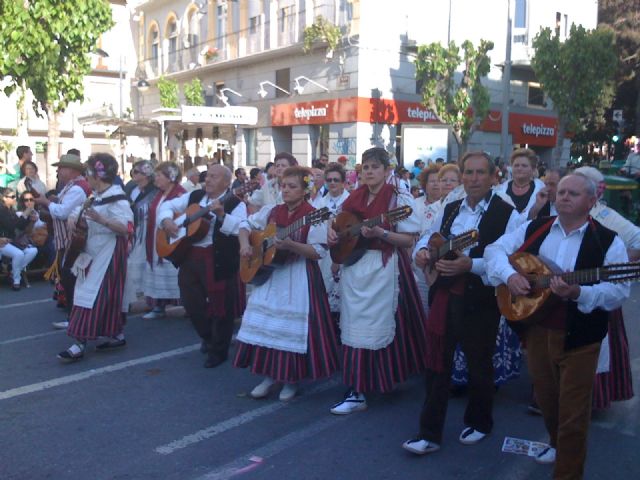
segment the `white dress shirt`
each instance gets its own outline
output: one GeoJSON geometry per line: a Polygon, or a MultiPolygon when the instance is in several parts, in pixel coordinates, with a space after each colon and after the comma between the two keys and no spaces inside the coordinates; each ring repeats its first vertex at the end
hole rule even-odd
{"type": "MultiPolygon", "coordinates": [[[[452,235],[458,235],[473,229],[477,229],[482,218],[487,209],[492,198],[495,194],[494,192],[489,200],[483,199],[473,208],[469,207],[466,196],[460,206],[459,211],[451,226],[450,231],[452,235]]],[[[413,254],[414,259],[419,250],[427,247],[429,240],[433,234],[441,231],[444,213],[444,208],[442,208],[431,226],[416,244],[413,254]]],[[[471,272],[481,277],[484,284],[489,286],[489,283],[486,275],[485,262],[483,258],[472,258],[472,265],[471,272]]],[[[505,230],[506,234],[514,230],[525,221],[525,218],[514,209],[511,214],[505,230]]],[[[472,247],[463,250],[463,254],[468,256],[472,247]]]]}
{"type": "MultiPolygon", "coordinates": [[[[160,229],[163,220],[168,219],[173,219],[176,214],[181,214],[186,211],[191,193],[187,192],[180,196],[168,201],[163,202],[160,206],[158,210],[156,225],[160,229]]],[[[246,204],[241,201],[232,211],[230,214],[226,214],[219,231],[226,235],[238,235],[240,224],[247,219],[247,215],[246,204]]],[[[200,247],[207,247],[213,244],[213,232],[215,219],[211,219],[210,229],[207,235],[201,240],[193,244],[193,246],[200,247]]],[[[214,199],[210,199],[206,193],[198,204],[202,207],[206,207],[214,200],[220,199],[228,193],[226,192],[214,199]]]]}
{"type": "MultiPolygon", "coordinates": [[[[579,250],[586,230],[589,226],[588,221],[578,229],[566,233],[557,217],[547,236],[541,244],[539,252],[539,257],[552,261],[564,272],[573,271],[579,250]]],[[[525,241],[526,230],[530,222],[527,222],[512,233],[506,234],[485,249],[484,258],[486,263],[489,280],[492,285],[506,284],[510,276],[516,272],[508,261],[508,256],[515,252],[525,241]]],[[[609,311],[620,307],[630,293],[630,287],[628,283],[619,283],[601,282],[591,286],[581,286],[579,296],[576,301],[579,310],[584,313],[589,313],[599,307],[609,311]]],[[[604,265],[628,262],[626,249],[620,237],[616,236],[605,255],[604,265]]]]}
{"type": "Polygon", "coordinates": [[[64,188],[60,195],[60,203],[50,203],[48,207],[49,211],[54,218],[61,220],[66,220],[75,208],[83,204],[86,200],[87,196],[82,188],[77,185],[72,185],[68,190],[64,188]]]}

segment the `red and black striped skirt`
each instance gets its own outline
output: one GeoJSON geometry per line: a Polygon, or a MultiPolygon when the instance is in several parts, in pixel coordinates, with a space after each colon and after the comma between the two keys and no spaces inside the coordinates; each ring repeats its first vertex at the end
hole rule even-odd
{"type": "Polygon", "coordinates": [[[306,261],[310,303],[309,308],[308,345],[306,354],[285,351],[239,342],[234,362],[235,367],[244,368],[249,367],[252,373],[269,377],[278,382],[287,383],[296,383],[307,378],[313,380],[330,376],[338,369],[338,361],[336,332],[326,294],[320,269],[315,261],[306,261]]]}
{"type": "Polygon", "coordinates": [[[596,374],[593,391],[592,408],[597,410],[609,408],[611,402],[627,400],[634,396],[632,381],[632,375],[630,362],[628,341],[624,324],[622,309],[620,308],[609,313],[609,322],[608,335],[610,360],[609,371],[596,374]]]}
{"type": "Polygon", "coordinates": [[[114,337],[122,332],[127,317],[122,312],[122,305],[125,283],[127,259],[127,239],[118,235],[111,261],[107,269],[92,309],[77,306],[73,306],[69,320],[68,335],[82,341],[93,340],[99,337],[114,337]]]}
{"type": "Polygon", "coordinates": [[[426,342],[425,325],[426,319],[407,253],[402,249],[398,249],[399,279],[399,291],[398,306],[395,317],[396,331],[394,340],[385,348],[372,350],[342,345],[343,369],[343,382],[359,393],[374,391],[384,393],[392,391],[395,385],[404,382],[410,375],[422,373],[426,370],[426,342]]]}

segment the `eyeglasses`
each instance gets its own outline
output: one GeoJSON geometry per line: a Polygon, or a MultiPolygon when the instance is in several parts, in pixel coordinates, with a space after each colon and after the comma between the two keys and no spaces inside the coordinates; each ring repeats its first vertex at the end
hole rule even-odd
{"type": "Polygon", "coordinates": [[[33,202],[36,200],[33,198],[24,198],[23,201],[26,202],[33,202]]]}
{"type": "Polygon", "coordinates": [[[325,181],[327,183],[341,183],[342,181],[341,179],[337,178],[326,178],[325,181]]]}
{"type": "Polygon", "coordinates": [[[14,199],[16,198],[16,195],[5,195],[5,198],[14,199]]]}
{"type": "Polygon", "coordinates": [[[456,179],[446,178],[442,178],[438,180],[440,183],[453,184],[459,184],[459,181],[456,179]]]}

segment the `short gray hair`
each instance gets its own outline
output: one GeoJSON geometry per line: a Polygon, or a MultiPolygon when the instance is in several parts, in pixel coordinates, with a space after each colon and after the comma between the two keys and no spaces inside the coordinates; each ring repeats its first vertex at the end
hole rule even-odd
{"type": "Polygon", "coordinates": [[[597,186],[595,181],[590,177],[581,172],[576,171],[571,174],[562,178],[567,178],[573,176],[583,179],[586,191],[588,195],[594,197],[596,196],[597,186]]]}

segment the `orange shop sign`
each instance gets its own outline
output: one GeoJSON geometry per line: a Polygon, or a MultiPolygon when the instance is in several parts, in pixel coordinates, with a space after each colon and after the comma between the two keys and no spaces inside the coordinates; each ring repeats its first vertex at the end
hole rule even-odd
{"type": "MultiPolygon", "coordinates": [[[[558,122],[557,118],[538,115],[525,114],[512,112],[509,116],[509,133],[511,133],[514,143],[519,144],[524,144],[547,147],[553,147],[556,145],[558,126],[558,122]]],[[[480,130],[490,132],[500,132],[501,126],[501,113],[498,111],[490,111],[487,117],[480,126],[480,130]]]]}

